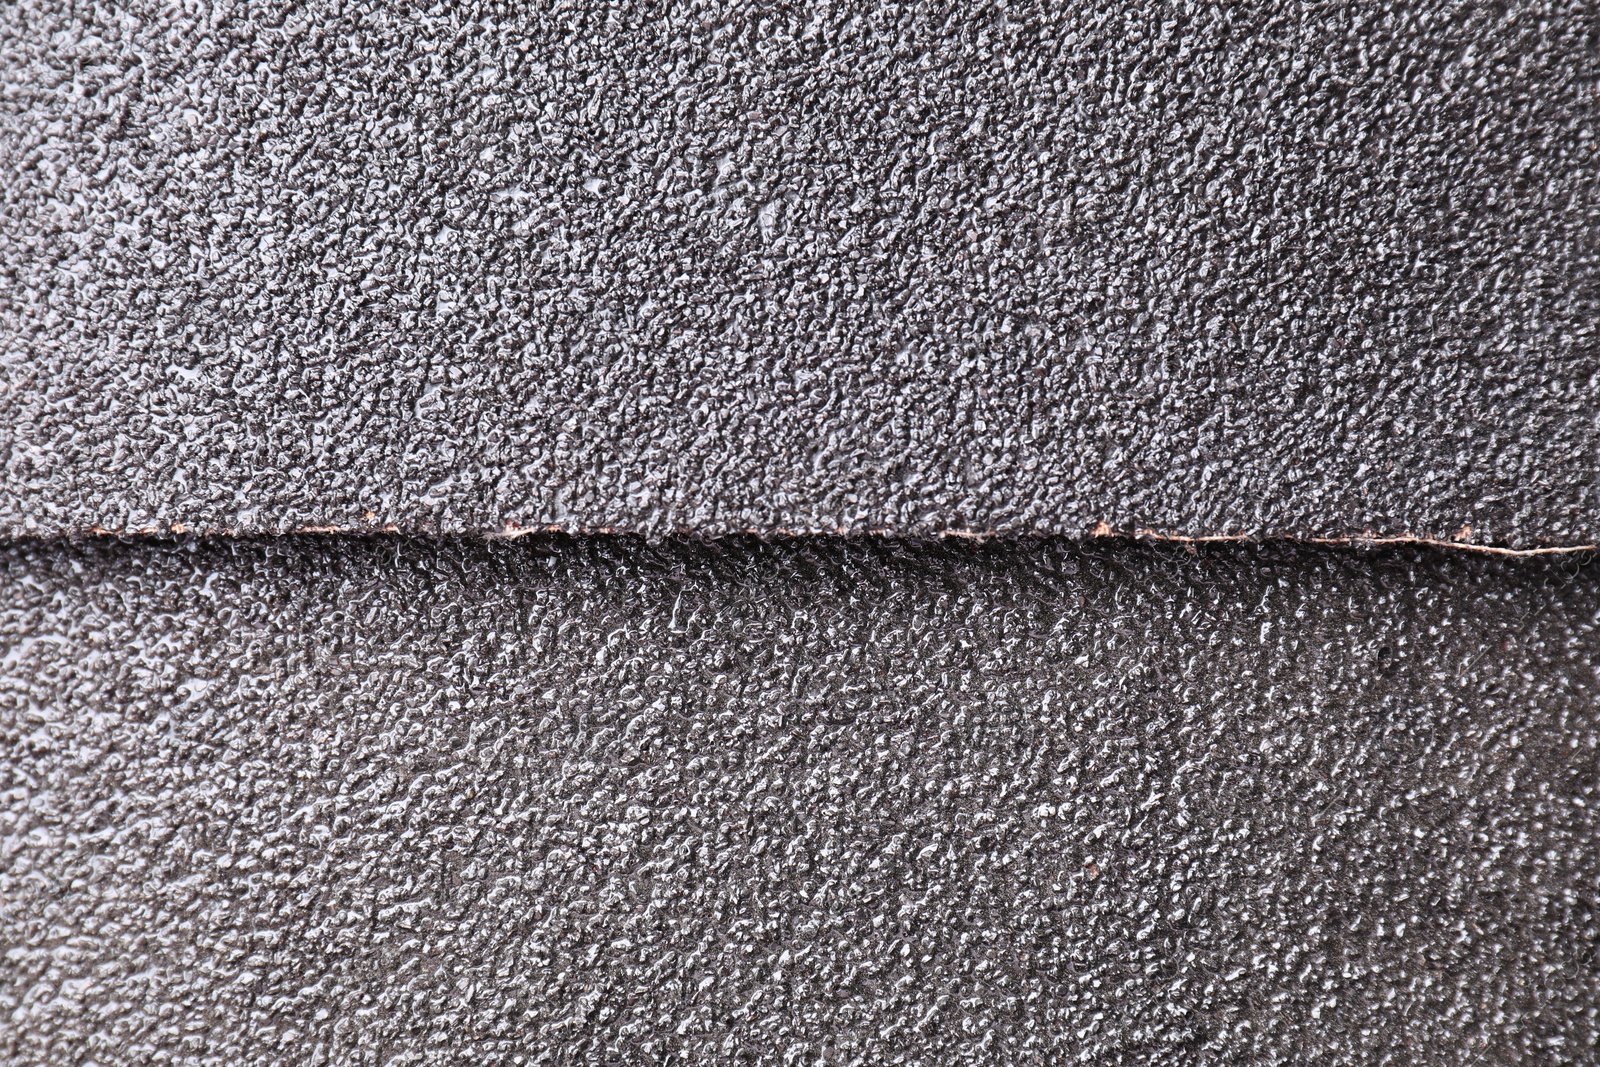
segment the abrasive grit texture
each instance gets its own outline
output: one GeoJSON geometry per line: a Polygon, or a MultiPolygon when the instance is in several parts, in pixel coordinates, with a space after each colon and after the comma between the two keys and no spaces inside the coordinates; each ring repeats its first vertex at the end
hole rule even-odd
{"type": "Polygon", "coordinates": [[[1599,30],[1589,3],[667,4],[77,3],[19,0],[0,8],[0,530],[20,533],[184,527],[270,533],[311,526],[453,532],[541,526],[639,531],[1087,531],[1320,536],[1374,531],[1517,545],[1600,541],[1599,30]]]}
{"type": "Polygon", "coordinates": [[[648,544],[621,538],[479,542],[300,538],[277,541],[27,543],[1,551],[0,808],[0,1053],[6,1063],[1593,1064],[1600,1032],[1600,585],[1593,565],[1394,550],[1368,554],[1331,550],[825,541],[648,544]]]}

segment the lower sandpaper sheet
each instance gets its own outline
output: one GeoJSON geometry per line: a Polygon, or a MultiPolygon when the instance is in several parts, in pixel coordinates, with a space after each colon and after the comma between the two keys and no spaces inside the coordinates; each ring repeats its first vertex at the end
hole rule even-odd
{"type": "Polygon", "coordinates": [[[1150,545],[1127,542],[639,541],[622,538],[451,541],[306,538],[11,543],[0,557],[0,1061],[73,1064],[1569,1064],[1594,1062],[1600,1028],[1600,572],[1581,558],[1506,559],[1429,550],[1150,545]]]}

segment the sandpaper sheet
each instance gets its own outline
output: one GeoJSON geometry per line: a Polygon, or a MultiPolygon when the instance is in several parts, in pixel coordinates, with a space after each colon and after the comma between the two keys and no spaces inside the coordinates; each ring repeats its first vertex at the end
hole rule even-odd
{"type": "Polygon", "coordinates": [[[1517,546],[1600,542],[1599,50],[1592,4],[1504,4],[687,4],[84,4],[19,0],[0,15],[0,532],[26,534],[187,529],[271,533],[318,527],[466,533],[540,527],[644,532],[1091,532],[1316,537],[1407,535],[1517,546]]]}
{"type": "Polygon", "coordinates": [[[301,539],[11,545],[0,563],[0,1062],[22,1063],[304,1064],[1582,1064],[1600,1053],[1600,585],[1593,563],[1432,552],[1017,542],[517,540],[301,539]]]}

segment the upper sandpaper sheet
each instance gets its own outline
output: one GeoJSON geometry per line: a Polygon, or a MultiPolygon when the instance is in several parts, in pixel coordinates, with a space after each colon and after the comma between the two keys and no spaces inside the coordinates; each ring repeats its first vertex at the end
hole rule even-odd
{"type": "Polygon", "coordinates": [[[358,5],[321,0],[296,6],[9,3],[0,19],[0,533],[189,528],[271,533],[316,526],[462,532],[545,526],[638,531],[1134,532],[1263,536],[1411,535],[1526,547],[1600,541],[1600,28],[1588,3],[1367,5],[791,4],[358,5]]]}

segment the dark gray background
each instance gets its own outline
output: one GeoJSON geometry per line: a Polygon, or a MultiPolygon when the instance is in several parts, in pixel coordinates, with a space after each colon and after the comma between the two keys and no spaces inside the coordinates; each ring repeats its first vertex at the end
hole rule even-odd
{"type": "Polygon", "coordinates": [[[1495,559],[1433,552],[1016,543],[512,541],[294,540],[21,544],[0,551],[0,1059],[7,1063],[306,1063],[1577,1064],[1594,1062],[1600,1029],[1600,590],[1592,561],[1495,559]]]}
{"type": "Polygon", "coordinates": [[[1519,545],[1600,541],[1598,28],[1590,4],[1100,4],[569,5],[539,16],[496,4],[360,6],[323,1],[294,6],[6,4],[0,14],[0,529],[13,533],[185,526],[271,533],[311,525],[470,532],[514,524],[672,532],[891,530],[1125,531],[1310,536],[1376,531],[1519,545]]]}

